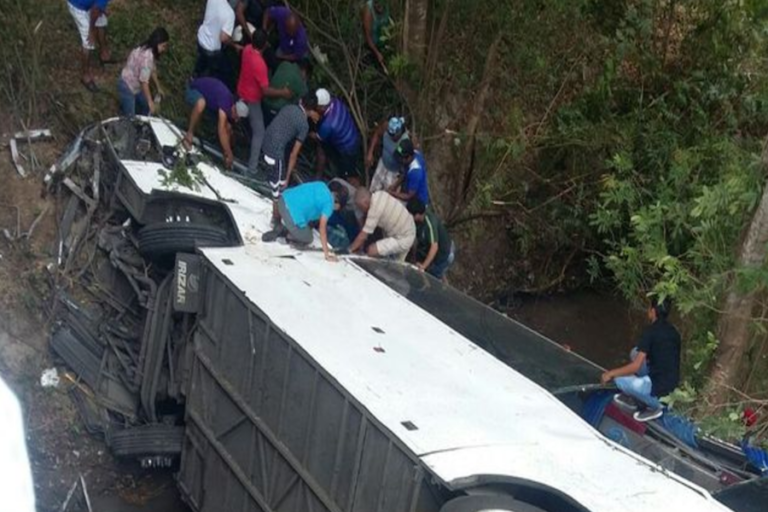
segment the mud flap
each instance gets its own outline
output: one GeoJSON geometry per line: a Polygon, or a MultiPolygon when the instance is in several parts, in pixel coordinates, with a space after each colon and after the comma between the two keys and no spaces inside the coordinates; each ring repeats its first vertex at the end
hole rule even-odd
{"type": "Polygon", "coordinates": [[[197,313],[199,308],[201,275],[200,277],[201,266],[200,257],[196,255],[184,253],[177,253],[176,258],[175,273],[173,290],[174,310],[178,312],[189,313],[197,313]]]}

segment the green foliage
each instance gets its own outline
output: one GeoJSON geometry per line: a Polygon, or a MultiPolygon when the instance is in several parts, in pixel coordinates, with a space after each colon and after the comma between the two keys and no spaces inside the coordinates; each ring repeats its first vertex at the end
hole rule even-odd
{"type": "MultiPolygon", "coordinates": [[[[743,439],[748,432],[743,419],[744,411],[743,406],[731,406],[722,410],[719,414],[703,416],[698,423],[699,428],[705,432],[721,439],[743,439]]],[[[666,404],[680,413],[690,416],[695,416],[702,405],[702,397],[698,394],[697,390],[689,385],[684,385],[662,400],[666,404]]]]}
{"type": "MultiPolygon", "coordinates": [[[[606,271],[620,291],[632,301],[644,301],[648,295],[673,298],[683,319],[685,334],[685,376],[692,394],[702,383],[718,343],[715,335],[718,310],[728,287],[735,283],[742,291],[759,292],[768,289],[768,266],[756,269],[738,269],[735,258],[742,233],[761,196],[765,173],[760,156],[768,122],[768,85],[765,60],[767,20],[765,2],[663,1],[646,0],[615,2],[593,0],[583,9],[601,35],[603,58],[595,77],[574,100],[559,109],[548,143],[564,149],[568,159],[589,162],[600,176],[586,197],[587,229],[595,237],[594,253],[587,265],[590,278],[601,279],[606,271]]],[[[707,427],[722,433],[737,434],[738,423],[728,415],[708,419],[707,427]]],[[[761,320],[755,319],[756,332],[764,330],[761,320]]],[[[684,400],[684,393],[672,400],[684,400]]]]}
{"type": "Polygon", "coordinates": [[[184,158],[177,158],[174,167],[169,170],[165,169],[158,170],[162,177],[161,184],[166,187],[170,187],[181,186],[192,190],[199,191],[201,186],[204,182],[204,176],[197,166],[188,166],[184,158]]]}

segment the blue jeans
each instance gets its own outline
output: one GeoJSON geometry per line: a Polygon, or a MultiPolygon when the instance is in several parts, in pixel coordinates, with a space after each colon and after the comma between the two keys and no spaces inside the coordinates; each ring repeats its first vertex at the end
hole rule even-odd
{"type": "Polygon", "coordinates": [[[192,107],[194,107],[199,99],[204,99],[204,96],[198,90],[194,89],[188,85],[185,91],[185,102],[192,107]]]}
{"type": "Polygon", "coordinates": [[[134,94],[121,77],[118,82],[118,93],[119,97],[121,114],[124,116],[145,115],[149,115],[149,105],[142,91],[137,94],[134,94]]]}
{"type": "MultiPolygon", "coordinates": [[[[652,409],[660,409],[662,405],[658,398],[652,395],[652,382],[648,374],[647,360],[645,361],[636,375],[634,375],[614,378],[614,382],[618,389],[624,393],[638,400],[652,409]]],[[[631,360],[635,361],[638,351],[636,347],[631,350],[630,356],[631,360]]]]}

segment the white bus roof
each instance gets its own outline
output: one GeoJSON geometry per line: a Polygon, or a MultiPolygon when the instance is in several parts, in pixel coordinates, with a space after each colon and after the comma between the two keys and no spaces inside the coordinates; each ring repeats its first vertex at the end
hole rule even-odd
{"type": "MultiPolygon", "coordinates": [[[[319,251],[301,251],[279,243],[263,244],[259,235],[269,229],[271,202],[206,165],[200,167],[220,196],[236,201],[227,203],[246,243],[243,247],[201,250],[202,254],[240,291],[282,329],[430,468],[439,479],[457,486],[477,475],[498,475],[533,481],[558,489],[594,512],[726,511],[705,491],[605,439],[605,438],[548,392],[470,342],[347,259],[335,264],[326,262],[319,251]],[[403,426],[404,421],[417,426],[416,431],[403,426]]],[[[144,191],[163,185],[144,174],[156,171],[145,166],[130,165],[125,168],[144,191]]],[[[177,145],[176,135],[161,121],[151,120],[162,145],[177,145]]]]}

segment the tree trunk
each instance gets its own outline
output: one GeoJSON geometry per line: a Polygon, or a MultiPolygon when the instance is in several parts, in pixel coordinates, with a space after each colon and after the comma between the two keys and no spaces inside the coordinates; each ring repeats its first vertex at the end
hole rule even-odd
{"type": "MultiPolygon", "coordinates": [[[[735,281],[731,285],[726,297],[717,327],[717,333],[719,342],[704,394],[705,402],[711,411],[726,402],[733,388],[739,388],[741,381],[741,368],[743,357],[749,348],[751,337],[750,325],[752,321],[755,304],[755,294],[740,292],[735,281]]],[[[759,268],[765,260],[768,241],[768,183],[763,191],[760,203],[755,211],[740,248],[737,265],[740,268],[759,268]]],[[[763,148],[762,162],[763,168],[768,168],[768,138],[763,148]]]]}
{"type": "Polygon", "coordinates": [[[456,220],[466,205],[474,174],[474,161],[476,137],[482,117],[485,111],[486,103],[490,95],[492,81],[494,74],[496,57],[505,32],[501,31],[497,36],[489,48],[486,57],[482,79],[475,97],[465,131],[466,139],[460,161],[458,163],[459,171],[454,175],[453,190],[453,207],[447,217],[449,223],[456,220]]]}
{"type": "Polygon", "coordinates": [[[406,55],[419,67],[423,66],[426,53],[428,34],[428,12],[429,0],[406,0],[405,8],[404,27],[404,47],[406,55]]]}

